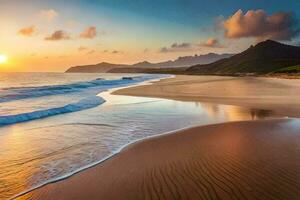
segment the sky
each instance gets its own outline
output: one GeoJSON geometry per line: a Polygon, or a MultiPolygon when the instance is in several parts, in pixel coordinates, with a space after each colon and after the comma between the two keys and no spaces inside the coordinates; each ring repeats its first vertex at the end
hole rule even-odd
{"type": "Polygon", "coordinates": [[[8,58],[6,62],[0,63],[0,72],[28,72],[63,71],[72,66],[98,63],[103,62],[132,64],[146,60],[152,62],[157,62],[175,59],[180,56],[188,56],[197,54],[216,53],[237,53],[243,51],[251,45],[263,40],[270,39],[293,45],[300,45],[300,0],[294,0],[208,0],[94,0],[0,0],[0,56],[4,55],[8,58]]]}

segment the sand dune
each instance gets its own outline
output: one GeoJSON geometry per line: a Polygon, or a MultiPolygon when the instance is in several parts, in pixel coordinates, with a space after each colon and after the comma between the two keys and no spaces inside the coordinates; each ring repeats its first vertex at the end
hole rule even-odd
{"type": "Polygon", "coordinates": [[[294,120],[275,120],[244,122],[236,122],[192,128],[175,133],[163,135],[132,144],[117,155],[99,165],[84,171],[68,179],[48,185],[23,196],[17,199],[55,199],[66,200],[87,199],[91,200],[96,199],[128,199],[132,200],[137,199],[224,199],[232,200],[245,199],[251,200],[258,199],[281,199],[296,200],[300,197],[300,120],[294,120]]]}

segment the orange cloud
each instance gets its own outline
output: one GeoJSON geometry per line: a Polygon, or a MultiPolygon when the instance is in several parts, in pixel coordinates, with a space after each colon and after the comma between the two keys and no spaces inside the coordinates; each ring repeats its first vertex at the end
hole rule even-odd
{"type": "Polygon", "coordinates": [[[223,26],[225,30],[225,36],[228,38],[233,38],[254,37],[260,39],[290,40],[294,37],[299,33],[299,28],[297,28],[297,21],[295,17],[292,13],[279,12],[268,16],[264,10],[249,10],[244,14],[242,10],[238,10],[235,14],[231,16],[227,19],[223,21],[223,26]]]}
{"type": "Polygon", "coordinates": [[[96,27],[92,26],[87,28],[80,34],[80,36],[81,38],[92,39],[96,37],[97,35],[97,31],[96,27]]]}
{"type": "Polygon", "coordinates": [[[25,27],[19,30],[18,33],[20,35],[24,36],[29,37],[33,36],[36,32],[36,27],[34,26],[28,26],[30,27],[25,27]]]}
{"type": "Polygon", "coordinates": [[[49,10],[42,10],[40,11],[40,15],[45,18],[49,21],[51,21],[58,16],[58,14],[55,10],[51,9],[47,9],[49,10]]]}
{"type": "Polygon", "coordinates": [[[222,47],[222,45],[220,45],[219,40],[215,38],[208,38],[207,41],[206,41],[202,44],[199,46],[212,47],[222,47]]]}
{"type": "Polygon", "coordinates": [[[46,40],[53,41],[64,40],[68,40],[72,38],[64,31],[62,30],[58,30],[56,31],[52,34],[49,36],[44,39],[46,40]]]}

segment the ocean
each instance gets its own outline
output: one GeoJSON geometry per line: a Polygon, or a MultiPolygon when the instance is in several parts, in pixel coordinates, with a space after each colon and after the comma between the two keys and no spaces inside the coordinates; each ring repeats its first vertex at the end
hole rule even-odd
{"type": "Polygon", "coordinates": [[[143,83],[147,81],[169,77],[168,75],[98,74],[35,73],[0,73],[0,185],[0,199],[8,199],[47,183],[62,179],[102,161],[117,153],[125,146],[135,141],[168,132],[192,126],[241,120],[246,120],[267,118],[273,115],[271,111],[244,108],[233,106],[196,102],[185,102],[155,98],[134,97],[111,95],[110,90],[143,83]]]}

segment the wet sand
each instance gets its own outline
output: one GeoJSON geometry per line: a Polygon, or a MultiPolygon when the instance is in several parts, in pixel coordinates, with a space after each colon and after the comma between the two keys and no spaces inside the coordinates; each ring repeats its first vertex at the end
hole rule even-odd
{"type": "Polygon", "coordinates": [[[268,110],[272,110],[276,115],[295,117],[300,117],[300,79],[283,79],[275,78],[253,77],[237,77],[215,76],[177,76],[174,78],[164,79],[151,85],[144,85],[118,90],[112,94],[135,96],[140,96],[164,98],[179,100],[184,101],[208,102],[233,105],[251,108],[256,108],[268,110]]]}
{"type": "MultiPolygon", "coordinates": [[[[300,195],[300,119],[277,119],[257,121],[232,122],[228,123],[196,127],[143,140],[130,145],[116,155],[100,164],[79,173],[67,179],[47,185],[22,196],[17,199],[58,199],[62,200],[101,199],[128,199],[132,200],[139,199],[201,199],[205,200],[216,199],[233,200],[244,199],[248,200],[261,199],[271,200],[279,199],[298,200],[300,195]]],[[[205,101],[269,109],[291,116],[300,116],[299,98],[298,93],[300,85],[298,80],[292,80],[257,78],[209,77],[178,76],[174,79],[161,80],[153,85],[140,86],[119,90],[114,94],[171,98],[189,101],[205,101]]]]}
{"type": "Polygon", "coordinates": [[[95,199],[128,199],[132,200],[137,199],[241,199],[283,199],[296,200],[300,197],[300,120],[273,120],[242,122],[236,122],[192,128],[174,133],[160,136],[141,141],[129,146],[115,156],[99,165],[84,171],[67,179],[48,185],[23,196],[17,199],[55,199],[66,200],[87,199],[91,200],[95,199]]]}

